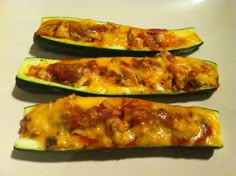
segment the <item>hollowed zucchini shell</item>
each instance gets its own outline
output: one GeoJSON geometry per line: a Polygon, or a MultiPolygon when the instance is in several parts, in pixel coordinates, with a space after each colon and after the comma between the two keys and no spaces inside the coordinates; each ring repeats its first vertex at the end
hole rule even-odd
{"type": "MultiPolygon", "coordinates": [[[[183,67],[193,67],[182,77],[178,77],[176,73],[168,73],[165,69],[173,69],[171,70],[180,69],[181,72],[182,67],[177,65],[160,68],[158,64],[163,64],[168,61],[164,58],[150,58],[116,57],[110,58],[104,57],[106,58],[87,58],[76,60],[62,60],[39,58],[26,58],[19,69],[16,76],[16,85],[21,88],[28,91],[47,92],[76,93],[82,95],[123,96],[161,95],[174,95],[205,92],[213,92],[219,87],[217,66],[215,63],[208,61],[191,58],[176,57],[175,61],[186,65],[183,67]],[[66,84],[33,76],[28,73],[30,68],[41,64],[45,69],[48,65],[70,63],[72,62],[85,65],[94,62],[98,64],[102,70],[102,73],[95,74],[96,70],[94,70],[87,76],[82,75],[73,85],[66,84]],[[134,69],[132,64],[137,63],[142,65],[137,65],[141,68],[134,69]],[[122,66],[125,62],[129,66],[122,66]],[[151,64],[153,65],[147,68],[147,64],[151,64]],[[186,84],[181,88],[176,86],[182,86],[182,84],[186,84]],[[148,69],[156,69],[158,70],[151,71],[148,69]],[[198,75],[197,71],[202,71],[198,75]],[[164,86],[172,86],[168,88],[164,86]],[[194,74],[193,79],[191,74],[194,74]],[[157,65],[158,69],[154,66],[157,65]],[[133,85],[130,85],[130,81],[133,85]]],[[[73,74],[64,69],[62,74],[73,74]]],[[[83,68],[87,70],[91,69],[89,65],[88,65],[83,68]]],[[[59,69],[57,72],[61,72],[59,69]]]]}
{"type": "Polygon", "coordinates": [[[221,134],[221,128],[218,111],[199,107],[187,107],[160,103],[137,99],[120,97],[119,98],[109,97],[81,97],[74,95],[70,95],[66,97],[58,99],[53,102],[40,104],[24,108],[24,116],[21,122],[21,126],[19,134],[19,139],[15,142],[14,149],[43,151],[47,150],[54,151],[77,150],[114,149],[147,147],[169,147],[173,146],[190,147],[198,147],[221,148],[223,145],[221,134]]]}
{"type": "MultiPolygon", "coordinates": [[[[113,56],[136,56],[140,57],[145,56],[153,56],[157,53],[163,50],[166,50],[176,55],[187,55],[197,50],[203,43],[202,39],[198,36],[194,28],[190,27],[191,28],[187,28],[172,30],[165,30],[172,33],[171,39],[165,39],[165,37],[165,33],[161,36],[163,39],[154,39],[158,37],[150,35],[148,39],[150,43],[156,40],[167,40],[165,41],[173,40],[169,45],[163,44],[159,46],[157,41],[158,47],[154,46],[155,47],[148,48],[144,43],[142,47],[134,48],[130,48],[126,42],[125,46],[119,43],[113,43],[114,40],[118,40],[118,37],[111,40],[103,45],[96,44],[100,42],[87,42],[75,40],[70,39],[61,37],[49,36],[38,32],[39,30],[34,34],[34,42],[40,47],[50,51],[78,55],[85,57],[90,57],[113,56]],[[177,37],[179,41],[174,41],[174,40],[172,36],[177,37]],[[176,42],[180,42],[180,44],[176,46],[176,42]]],[[[65,22],[69,21],[74,22],[82,22],[87,20],[77,18],[55,17],[43,17],[42,20],[42,26],[45,22],[58,20],[59,21],[65,22]]],[[[114,24],[112,23],[107,23],[99,21],[91,20],[94,25],[101,25],[114,24]]],[[[146,36],[147,31],[158,30],[163,30],[161,29],[143,29],[146,36]]],[[[134,27],[121,25],[122,27],[127,28],[126,33],[128,33],[130,28],[136,28],[134,27]]],[[[123,39],[128,41],[130,37],[128,35],[123,39]]]]}

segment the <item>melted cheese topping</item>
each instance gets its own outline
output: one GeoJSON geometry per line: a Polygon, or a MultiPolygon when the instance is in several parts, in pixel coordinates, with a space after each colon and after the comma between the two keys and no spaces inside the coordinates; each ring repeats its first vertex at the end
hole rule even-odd
{"type": "Polygon", "coordinates": [[[53,60],[32,58],[26,59],[21,69],[20,69],[22,73],[18,73],[18,75],[22,74],[37,79],[34,81],[45,80],[54,83],[58,83],[65,86],[74,88],[79,91],[97,94],[115,94],[119,95],[126,94],[162,94],[178,92],[189,92],[213,88],[217,88],[219,86],[218,79],[218,73],[216,64],[201,60],[190,58],[175,57],[169,54],[167,58],[162,56],[157,56],[154,58],[113,57],[107,58],[93,58],[74,60],[63,60],[59,61],[53,60]]]}
{"type": "Polygon", "coordinates": [[[108,22],[109,23],[99,22],[94,20],[88,19],[57,18],[44,18],[41,25],[35,34],[51,40],[78,45],[94,47],[101,48],[120,49],[137,50],[158,50],[165,49],[169,50],[174,49],[191,47],[192,46],[202,43],[202,41],[193,28],[191,28],[180,30],[153,29],[145,29],[117,24],[108,22]]]}
{"type": "Polygon", "coordinates": [[[148,101],[136,99],[126,98],[82,97],[72,95],[57,100],[54,102],[37,105],[26,109],[24,118],[21,122],[20,138],[24,143],[28,143],[26,139],[37,141],[37,146],[34,141],[32,148],[37,147],[37,150],[63,150],[76,149],[99,148],[122,148],[133,147],[156,146],[216,146],[220,147],[223,145],[221,139],[221,130],[217,112],[212,110],[195,107],[185,107],[156,103],[148,101]]]}

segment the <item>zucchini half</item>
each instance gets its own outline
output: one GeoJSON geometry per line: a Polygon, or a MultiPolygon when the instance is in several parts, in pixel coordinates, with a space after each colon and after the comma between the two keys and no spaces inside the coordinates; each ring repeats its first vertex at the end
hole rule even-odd
{"type": "Polygon", "coordinates": [[[84,57],[118,56],[153,56],[157,53],[163,50],[167,50],[173,54],[178,55],[184,55],[189,54],[197,50],[203,43],[202,39],[199,37],[194,28],[188,28],[172,30],[162,29],[143,29],[135,27],[117,24],[109,22],[104,22],[88,19],[84,19],[64,17],[44,17],[38,29],[34,35],[34,42],[42,48],[55,52],[60,52],[70,54],[80,55],[84,57]]]}
{"type": "Polygon", "coordinates": [[[54,102],[40,104],[33,106],[24,108],[24,117],[21,121],[21,128],[19,134],[19,139],[15,141],[14,149],[37,150],[41,151],[50,150],[56,151],[67,150],[106,149],[142,147],[160,147],[175,146],[198,147],[209,147],[218,148],[223,147],[221,136],[221,128],[219,119],[219,115],[217,111],[198,107],[186,107],[166,104],[133,98],[95,97],[81,97],[73,94],[66,97],[58,99],[54,102]]]}
{"type": "Polygon", "coordinates": [[[64,59],[60,60],[52,59],[30,57],[25,59],[18,71],[16,77],[16,85],[24,90],[42,92],[40,91],[52,92],[77,93],[82,95],[86,94],[90,95],[117,96],[125,95],[129,96],[136,95],[173,95],[204,92],[213,92],[219,87],[217,65],[212,62],[188,57],[188,58],[170,55],[166,56],[156,55],[158,56],[152,58],[144,57],[106,57],[94,58],[72,59],[64,59]]]}

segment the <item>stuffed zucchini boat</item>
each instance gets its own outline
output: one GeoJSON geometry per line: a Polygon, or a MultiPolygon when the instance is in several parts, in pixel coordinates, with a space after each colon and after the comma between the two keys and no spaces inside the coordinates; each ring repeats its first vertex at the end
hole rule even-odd
{"type": "Polygon", "coordinates": [[[84,19],[64,17],[44,17],[38,29],[34,35],[34,42],[42,48],[56,52],[62,52],[72,54],[78,54],[85,57],[117,56],[154,56],[158,51],[167,50],[176,55],[181,55],[190,53],[198,49],[203,43],[202,39],[199,37],[194,28],[187,28],[174,30],[160,29],[146,29],[112,23],[110,22],[103,22],[90,19],[84,19]]]}
{"type": "Polygon", "coordinates": [[[14,147],[17,149],[34,150],[79,150],[104,148],[109,149],[119,148],[142,147],[180,146],[194,147],[223,147],[221,136],[221,129],[218,112],[214,110],[207,109],[199,107],[185,107],[181,106],[164,104],[145,100],[131,98],[97,97],[81,97],[73,94],[66,97],[58,99],[54,102],[45,103],[24,108],[24,117],[21,121],[21,126],[19,134],[19,138],[15,143],[14,147]]]}
{"type": "Polygon", "coordinates": [[[172,95],[188,93],[192,93],[207,92],[216,90],[219,86],[218,77],[217,65],[213,62],[192,58],[186,58],[178,56],[168,55],[165,57],[162,55],[158,55],[152,58],[144,57],[106,57],[94,58],[72,59],[64,59],[60,60],[40,58],[26,58],[19,69],[16,78],[16,85],[21,88],[30,91],[65,92],[107,96],[134,95],[147,95],[151,94],[166,95],[172,95]]]}
{"type": "Polygon", "coordinates": [[[218,80],[218,75],[217,66],[215,63],[203,60],[192,58],[186,58],[177,56],[169,55],[166,57],[158,55],[154,58],[142,57],[144,58],[129,57],[115,57],[72,59],[64,59],[60,60],[40,58],[26,58],[18,71],[16,78],[16,84],[23,89],[42,90],[55,91],[59,90],[98,95],[133,95],[164,94],[171,95],[187,93],[213,91],[217,89],[219,85],[218,80]]]}

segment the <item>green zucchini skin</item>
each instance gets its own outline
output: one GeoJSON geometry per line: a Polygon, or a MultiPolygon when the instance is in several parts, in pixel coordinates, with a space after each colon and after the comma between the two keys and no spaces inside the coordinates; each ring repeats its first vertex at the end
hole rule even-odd
{"type": "MultiPolygon", "coordinates": [[[[87,95],[94,96],[99,96],[99,94],[85,93],[87,92],[78,91],[74,89],[67,89],[62,87],[58,87],[53,85],[48,84],[48,85],[31,81],[25,79],[28,79],[26,78],[24,79],[17,76],[15,77],[16,85],[17,87],[25,91],[35,93],[41,93],[60,94],[70,94],[72,93],[77,94],[83,96],[89,96],[87,95]]],[[[109,95],[103,95],[105,96],[109,96],[109,95]]],[[[117,94],[116,96],[118,96],[117,94]]]]}
{"type": "MultiPolygon", "coordinates": [[[[145,92],[138,94],[140,93],[119,93],[115,94],[109,93],[95,93],[86,91],[86,89],[75,88],[71,86],[58,83],[50,82],[51,81],[42,80],[38,78],[31,77],[24,73],[24,67],[28,67],[29,65],[25,63],[23,63],[17,74],[15,78],[17,88],[18,87],[24,90],[29,92],[46,93],[50,93],[69,94],[74,93],[83,96],[109,96],[107,97],[114,96],[129,96],[133,97],[142,96],[151,96],[155,95],[164,96],[169,96],[194,94],[205,93],[211,93],[217,90],[218,87],[207,87],[203,88],[193,91],[187,91],[183,90],[168,92],[169,93],[159,92],[151,93],[145,92]]],[[[42,58],[26,58],[27,60],[38,61],[42,59],[46,60],[48,59],[42,58]]],[[[208,61],[207,62],[213,65],[217,66],[215,63],[208,61]]],[[[53,60],[53,62],[56,61],[60,61],[58,60],[53,60]]]]}
{"type": "MultiPolygon", "coordinates": [[[[92,151],[96,152],[114,151],[124,151],[143,150],[148,150],[152,149],[159,150],[166,148],[164,149],[171,149],[175,150],[182,149],[208,149],[215,150],[220,149],[224,147],[223,145],[221,146],[150,146],[136,147],[122,148],[118,148],[110,149],[104,148],[86,149],[70,149],[52,150],[40,150],[36,149],[29,144],[27,145],[22,144],[24,145],[17,144],[19,145],[14,145],[13,148],[15,150],[25,152],[31,152],[29,151],[36,152],[43,152],[41,153],[48,152],[52,153],[71,152],[87,152],[92,151]]],[[[21,141],[20,140],[16,141],[17,142],[21,141]]]]}
{"type": "MultiPolygon", "coordinates": [[[[142,57],[146,56],[150,57],[154,57],[156,54],[161,52],[160,50],[158,51],[147,51],[127,50],[115,49],[101,48],[91,47],[87,46],[77,45],[51,40],[38,35],[34,34],[33,40],[35,44],[36,44],[42,49],[58,53],[63,53],[67,54],[78,55],[82,57],[98,57],[105,56],[103,57],[120,56],[127,56],[142,57]]],[[[190,47],[177,49],[169,50],[170,53],[176,55],[182,56],[186,56],[191,54],[198,50],[199,48],[204,42],[202,42],[190,47]]]]}
{"type": "MultiPolygon", "coordinates": [[[[63,87],[58,87],[54,85],[49,84],[51,83],[45,84],[39,83],[27,80],[27,78],[24,78],[16,76],[15,78],[16,84],[17,87],[28,92],[37,93],[41,93],[60,94],[70,94],[72,93],[83,96],[96,96],[117,97],[121,96],[122,95],[115,94],[97,94],[79,91],[75,89],[72,88],[70,89],[63,87]]],[[[219,88],[215,87],[211,87],[213,88],[202,89],[194,92],[187,92],[181,91],[183,92],[177,92],[162,94],[131,94],[123,95],[122,96],[126,97],[131,97],[150,96],[155,96],[153,95],[160,96],[176,96],[185,95],[204,94],[210,94],[217,90],[219,88]]]]}

